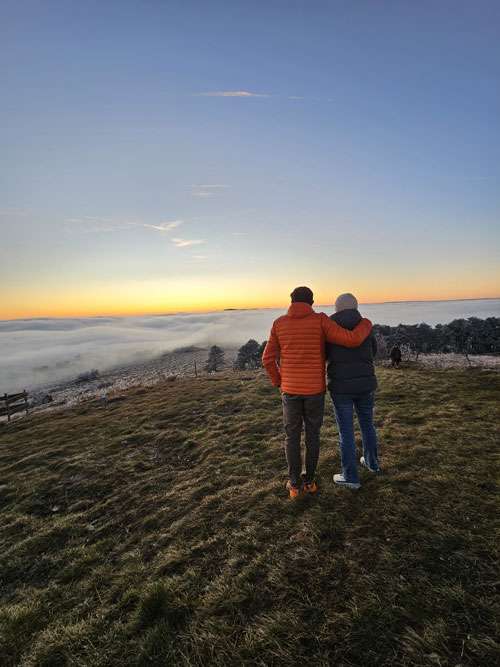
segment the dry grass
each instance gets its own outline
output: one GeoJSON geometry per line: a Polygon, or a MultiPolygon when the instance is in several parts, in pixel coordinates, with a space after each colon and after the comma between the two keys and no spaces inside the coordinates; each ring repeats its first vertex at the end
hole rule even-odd
{"type": "Polygon", "coordinates": [[[336,431],[330,414],[324,427],[319,496],[290,504],[286,496],[279,397],[261,374],[183,381],[132,391],[106,406],[96,401],[53,415],[38,415],[0,428],[0,601],[0,665],[180,665],[392,665],[490,666],[498,664],[498,572],[495,561],[495,521],[498,514],[494,455],[498,446],[498,374],[478,371],[436,371],[411,368],[400,371],[380,369],[377,412],[384,476],[363,475],[359,493],[334,488],[331,479],[337,470],[336,431]]]}

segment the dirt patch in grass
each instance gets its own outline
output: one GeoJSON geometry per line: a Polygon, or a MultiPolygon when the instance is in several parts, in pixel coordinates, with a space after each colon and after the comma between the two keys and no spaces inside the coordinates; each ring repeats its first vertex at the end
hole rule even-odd
{"type": "Polygon", "coordinates": [[[318,497],[290,503],[284,490],[285,473],[279,396],[260,372],[242,381],[228,373],[217,379],[184,379],[125,394],[125,400],[106,405],[95,402],[50,415],[36,415],[0,428],[0,665],[293,665],[476,665],[486,667],[498,664],[498,568],[496,544],[499,421],[499,375],[490,371],[410,369],[380,369],[377,414],[383,476],[362,473],[362,489],[356,493],[333,487],[332,476],[338,469],[337,435],[329,404],[323,434],[318,497]]]}

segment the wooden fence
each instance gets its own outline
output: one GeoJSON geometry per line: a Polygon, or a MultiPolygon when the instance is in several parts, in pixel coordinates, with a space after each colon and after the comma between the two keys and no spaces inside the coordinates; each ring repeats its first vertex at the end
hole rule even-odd
{"type": "Polygon", "coordinates": [[[9,423],[12,415],[24,411],[28,414],[28,395],[26,391],[15,394],[8,394],[0,395],[0,416],[7,416],[9,423]]]}

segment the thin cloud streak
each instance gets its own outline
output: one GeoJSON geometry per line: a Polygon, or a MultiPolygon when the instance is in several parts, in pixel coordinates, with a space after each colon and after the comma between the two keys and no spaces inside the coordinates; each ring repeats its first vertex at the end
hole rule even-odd
{"type": "Polygon", "coordinates": [[[218,194],[220,194],[225,190],[229,189],[230,186],[226,184],[202,184],[198,185],[192,185],[191,196],[196,197],[212,197],[218,194]]]}
{"type": "Polygon", "coordinates": [[[193,188],[206,189],[226,189],[230,187],[229,185],[225,184],[196,184],[192,186],[193,188]]]}
{"type": "Polygon", "coordinates": [[[179,238],[174,238],[173,237],[172,242],[176,247],[181,248],[188,247],[196,245],[204,244],[205,242],[206,241],[201,239],[191,240],[179,238]]]}
{"type": "Polygon", "coordinates": [[[286,100],[297,101],[305,100],[317,102],[326,102],[330,103],[335,101],[332,97],[326,98],[322,96],[307,97],[302,95],[286,95],[263,93],[256,93],[244,90],[238,91],[212,91],[199,93],[195,93],[194,96],[199,97],[212,97],[235,98],[269,98],[286,100]]]}
{"type": "Polygon", "coordinates": [[[138,221],[114,220],[114,218],[94,216],[84,216],[79,218],[68,218],[63,222],[73,227],[78,226],[82,232],[87,233],[120,232],[134,228],[140,228],[151,229],[158,232],[167,233],[173,230],[183,224],[184,220],[177,220],[162,222],[155,224],[138,221]]]}
{"type": "Polygon", "coordinates": [[[183,220],[173,220],[175,221],[159,223],[158,225],[150,224],[143,224],[143,227],[152,229],[156,231],[165,232],[169,232],[183,224],[183,220]]]}
{"type": "Polygon", "coordinates": [[[212,91],[199,93],[195,94],[198,96],[213,97],[254,98],[264,98],[271,97],[271,94],[260,93],[256,93],[244,90],[240,90],[238,91],[212,91]]]}

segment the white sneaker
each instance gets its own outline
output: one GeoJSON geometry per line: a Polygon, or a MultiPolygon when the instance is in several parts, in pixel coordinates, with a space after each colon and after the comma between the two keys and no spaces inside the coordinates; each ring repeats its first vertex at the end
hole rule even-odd
{"type": "Polygon", "coordinates": [[[381,472],[380,468],[375,469],[368,466],[368,465],[366,462],[364,457],[362,456],[360,459],[360,464],[368,470],[373,473],[379,473],[381,472]]]}
{"type": "Polygon", "coordinates": [[[335,484],[356,490],[360,488],[361,484],[359,483],[355,483],[347,482],[344,477],[343,474],[335,474],[333,478],[335,484]]]}

